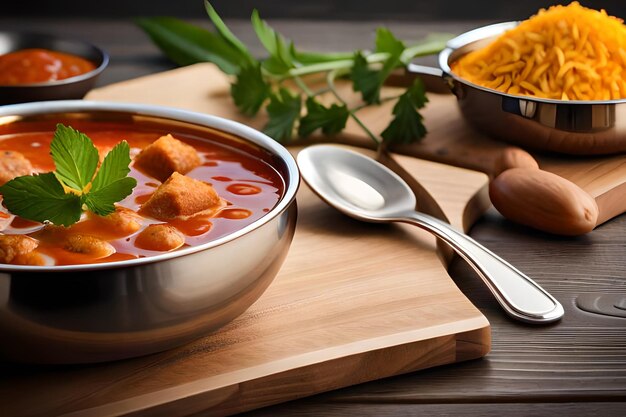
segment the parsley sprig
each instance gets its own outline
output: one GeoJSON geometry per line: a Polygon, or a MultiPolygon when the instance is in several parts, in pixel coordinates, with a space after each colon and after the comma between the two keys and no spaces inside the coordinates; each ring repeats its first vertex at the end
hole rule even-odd
{"type": "Polygon", "coordinates": [[[434,36],[419,44],[408,46],[386,28],[378,28],[373,52],[333,53],[304,52],[297,49],[294,43],[275,30],[254,10],[251,17],[252,25],[259,40],[269,55],[264,59],[255,59],[247,47],[230,31],[209,2],[205,0],[205,8],[215,28],[215,33],[170,17],[141,18],[136,21],[163,52],[178,65],[186,65],[207,61],[215,64],[225,73],[232,76],[231,95],[235,104],[242,113],[253,117],[264,107],[270,119],[264,129],[265,133],[281,142],[288,142],[300,137],[306,137],[318,131],[328,135],[341,133],[350,117],[381,147],[394,143],[409,143],[420,140],[426,133],[419,110],[427,101],[423,85],[419,78],[400,95],[381,98],[381,88],[394,70],[403,67],[416,57],[436,53],[445,47],[448,36],[434,36]],[[374,134],[357,116],[361,108],[395,100],[390,125],[379,135],[374,134]],[[352,106],[341,96],[334,82],[338,77],[352,81],[353,90],[361,96],[362,103],[352,106]],[[319,88],[308,83],[307,75],[325,74],[326,85],[319,88]],[[328,101],[320,99],[329,93],[333,95],[335,101],[327,105],[328,101]]]}
{"type": "Polygon", "coordinates": [[[130,195],[137,183],[135,179],[129,176],[130,148],[126,141],[119,142],[106,156],[98,170],[99,155],[90,138],[71,127],[58,124],[50,148],[50,153],[55,165],[55,171],[50,173],[22,176],[9,181],[0,187],[3,203],[10,212],[23,218],[40,222],[50,222],[56,225],[70,226],[79,220],[83,211],[87,209],[100,216],[104,216],[115,211],[115,203],[130,195]]]}

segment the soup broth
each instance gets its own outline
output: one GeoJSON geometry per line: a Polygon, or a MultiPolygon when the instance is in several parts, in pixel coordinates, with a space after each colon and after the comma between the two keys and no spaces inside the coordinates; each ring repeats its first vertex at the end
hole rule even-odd
{"type": "MultiPolygon", "coordinates": [[[[149,127],[113,122],[89,122],[73,120],[64,122],[89,136],[102,155],[124,139],[130,144],[133,161],[140,152],[161,137],[170,134],[177,140],[193,147],[199,157],[199,165],[183,175],[189,178],[210,184],[220,198],[221,204],[215,210],[163,220],[146,215],[140,209],[163,183],[134,166],[132,161],[130,175],[137,180],[137,185],[129,196],[117,204],[118,209],[126,218],[139,224],[138,229],[111,228],[104,217],[84,213],[79,222],[69,227],[53,226],[25,220],[13,215],[4,207],[0,207],[0,233],[6,235],[27,235],[39,242],[36,251],[45,261],[45,265],[65,265],[110,262],[150,256],[163,253],[163,251],[144,249],[136,244],[137,236],[152,225],[161,224],[173,227],[172,232],[183,237],[182,247],[200,245],[227,235],[243,228],[264,216],[278,203],[284,193],[284,182],[264,151],[242,141],[229,139],[216,133],[202,137],[186,131],[177,132],[158,127],[149,127]],[[104,241],[115,250],[107,256],[68,249],[67,244],[59,244],[74,235],[92,236],[104,241]]],[[[0,153],[7,151],[18,152],[30,161],[34,172],[52,172],[55,166],[49,153],[55,127],[50,123],[34,123],[20,122],[0,127],[0,153]]]]}

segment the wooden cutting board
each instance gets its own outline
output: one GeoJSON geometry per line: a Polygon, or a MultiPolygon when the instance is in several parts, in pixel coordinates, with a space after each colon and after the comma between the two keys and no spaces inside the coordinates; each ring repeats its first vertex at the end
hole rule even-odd
{"type": "MultiPolygon", "coordinates": [[[[464,296],[449,277],[436,249],[434,238],[417,228],[403,225],[376,225],[357,222],[328,207],[303,184],[298,195],[299,220],[293,243],[283,268],[265,293],[246,313],[216,333],[179,348],[145,357],[99,365],[42,367],[0,363],[0,416],[97,416],[142,415],[179,416],[200,413],[204,415],[227,415],[350,385],[435,366],[481,357],[490,350],[490,329],[488,321],[464,296]]],[[[425,187],[419,191],[426,210],[437,212],[437,200],[445,215],[460,226],[462,217],[471,222],[484,206],[474,196],[488,181],[484,174],[407,157],[398,157],[397,162],[425,187]]]]}
{"type": "MultiPolygon", "coordinates": [[[[230,98],[228,79],[211,64],[198,64],[172,71],[118,84],[93,91],[86,97],[90,99],[148,103],[174,106],[222,116],[241,121],[260,129],[266,121],[261,117],[250,119],[240,115],[234,107],[230,98]]],[[[469,127],[463,119],[456,105],[455,96],[431,94],[429,103],[423,113],[429,133],[423,142],[395,149],[403,154],[492,174],[495,161],[509,145],[493,140],[469,127]]],[[[552,172],[573,182],[595,198],[599,209],[598,225],[626,211],[626,154],[603,157],[592,157],[586,158],[532,153],[542,169],[552,172]]],[[[380,132],[389,124],[392,102],[381,106],[367,108],[357,113],[373,131],[380,132]]],[[[350,120],[345,135],[334,139],[344,143],[362,146],[371,146],[358,126],[350,120]]],[[[351,97],[350,88],[344,85],[342,92],[345,97],[351,97]]],[[[394,94],[394,89],[387,86],[382,94],[394,94]]]]}
{"type": "MultiPolygon", "coordinates": [[[[150,356],[100,365],[39,367],[0,363],[0,416],[49,416],[186,415],[204,412],[208,415],[227,415],[367,381],[440,365],[481,357],[490,350],[490,329],[488,321],[462,294],[447,274],[445,266],[446,252],[438,248],[433,237],[412,226],[366,224],[349,219],[327,206],[303,184],[298,195],[299,220],[293,243],[286,261],[278,276],[263,296],[243,315],[216,333],[179,348],[150,356]]],[[[408,157],[398,157],[391,163],[419,182],[411,182],[420,199],[420,209],[449,220],[458,227],[469,226],[487,205],[483,191],[488,178],[483,174],[408,157]]],[[[212,102],[224,116],[233,116],[222,77],[199,82],[188,74],[209,69],[199,66],[133,81],[93,92],[91,98],[152,102],[189,108],[188,101],[212,102]],[[216,84],[221,85],[222,93],[211,90],[216,84]],[[116,91],[126,92],[118,97],[116,91]]]]}

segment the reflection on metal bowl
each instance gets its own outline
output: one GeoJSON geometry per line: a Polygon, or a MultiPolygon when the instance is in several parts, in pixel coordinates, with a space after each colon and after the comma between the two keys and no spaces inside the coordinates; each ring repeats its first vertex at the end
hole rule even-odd
{"type": "Polygon", "coordinates": [[[208,132],[216,133],[252,144],[266,152],[284,181],[284,193],[278,204],[265,215],[242,229],[207,243],[152,257],[100,264],[38,267],[28,266],[0,265],[0,359],[40,363],[82,363],[108,361],[153,353],[181,345],[215,330],[239,316],[263,293],[277,273],[288,251],[295,229],[297,211],[295,197],[299,182],[297,166],[287,150],[263,134],[240,124],[215,117],[168,108],[138,105],[71,101],[58,101],[7,106],[0,109],[0,124],[29,120],[35,121],[76,118],[98,121],[102,120],[133,123],[158,123],[175,131],[183,129],[200,137],[208,132]]]}

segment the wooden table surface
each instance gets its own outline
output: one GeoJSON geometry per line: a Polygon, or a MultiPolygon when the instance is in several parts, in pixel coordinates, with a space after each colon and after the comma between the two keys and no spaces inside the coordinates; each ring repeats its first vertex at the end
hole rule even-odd
{"type": "MultiPolygon", "coordinates": [[[[488,318],[492,325],[492,352],[483,359],[355,386],[252,412],[251,416],[309,415],[376,416],[394,415],[455,416],[524,416],[528,415],[609,416],[626,416],[626,319],[588,313],[576,308],[575,299],[582,294],[626,294],[626,215],[616,218],[586,236],[571,238],[552,236],[511,224],[492,209],[471,230],[472,236],[508,260],[541,284],[565,306],[565,317],[560,323],[550,326],[534,327],[510,321],[472,270],[459,260],[453,262],[450,273],[460,288],[488,318]]],[[[99,86],[173,68],[142,32],[129,21],[111,20],[10,19],[0,17],[1,30],[25,30],[50,33],[87,39],[106,49],[111,56],[110,67],[103,73],[99,86]]],[[[459,33],[488,22],[421,23],[367,22],[320,22],[283,20],[271,23],[302,48],[332,51],[372,47],[374,28],[384,23],[402,39],[416,39],[431,31],[459,33]]],[[[257,44],[248,21],[228,21],[233,31],[247,43],[257,44]]],[[[193,22],[206,25],[207,19],[193,22]]],[[[258,46],[254,53],[262,54],[258,46]]]]}

